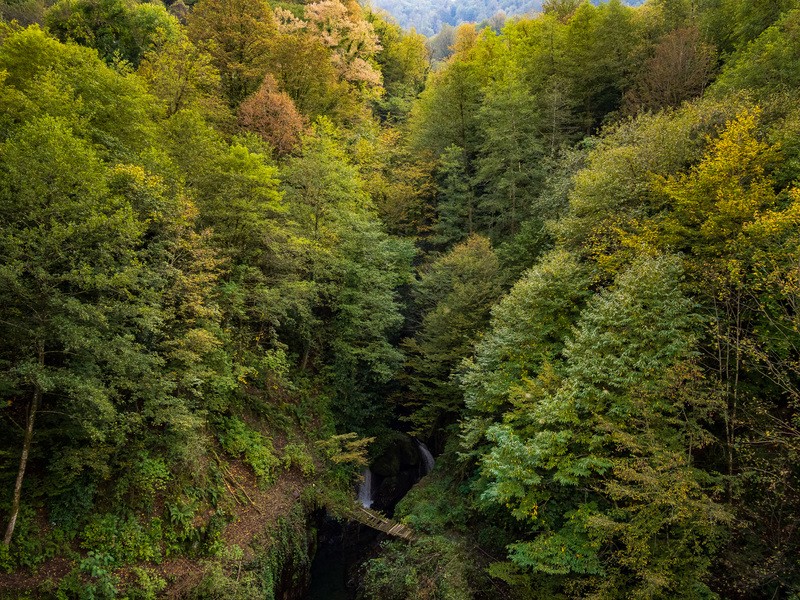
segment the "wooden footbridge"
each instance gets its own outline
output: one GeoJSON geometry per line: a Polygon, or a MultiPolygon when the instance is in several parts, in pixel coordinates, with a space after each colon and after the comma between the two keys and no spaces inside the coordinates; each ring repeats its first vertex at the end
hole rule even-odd
{"type": "Polygon", "coordinates": [[[417,538],[414,533],[410,528],[403,524],[395,522],[375,511],[356,504],[347,514],[349,518],[371,528],[381,531],[391,536],[400,538],[409,541],[413,541],[417,538]]]}

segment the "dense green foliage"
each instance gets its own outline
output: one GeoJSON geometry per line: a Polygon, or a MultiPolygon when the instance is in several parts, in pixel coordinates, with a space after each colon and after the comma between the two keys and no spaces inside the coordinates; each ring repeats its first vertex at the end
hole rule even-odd
{"type": "MultiPolygon", "coordinates": [[[[165,585],[145,562],[160,564],[182,554],[210,559],[208,571],[225,578],[231,567],[222,532],[253,502],[282,502],[280,480],[316,477],[323,485],[304,505],[307,510],[348,489],[363,459],[359,444],[330,453],[315,444],[341,431],[375,432],[389,427],[389,411],[381,407],[382,389],[403,362],[393,340],[403,322],[397,289],[409,281],[414,246],[386,233],[350,151],[362,136],[370,139],[379,128],[368,112],[381,84],[370,72],[377,60],[377,36],[356,5],[298,8],[293,26],[331,68],[318,88],[292,87],[275,72],[272,85],[300,108],[297,146],[273,150],[264,131],[236,117],[239,106],[269,73],[260,54],[236,54],[254,43],[277,54],[296,41],[269,6],[244,7],[234,23],[214,17],[211,0],[195,8],[185,29],[160,3],[69,2],[55,4],[42,19],[45,27],[0,23],[2,129],[0,135],[0,336],[2,502],[6,539],[0,550],[3,571],[37,567],[56,556],[75,566],[67,579],[50,582],[66,597],[111,597],[165,585]],[[340,27],[342,39],[335,46],[317,23],[340,27]],[[136,567],[149,584],[122,577],[119,570],[136,567]],[[349,55],[347,37],[375,42],[349,55]],[[336,96],[347,96],[328,106],[316,94],[336,96]],[[251,41],[237,38],[242,26],[251,41]]],[[[398,30],[393,33],[397,48],[392,78],[401,96],[424,76],[425,49],[398,30]]],[[[257,588],[268,591],[279,585],[284,564],[276,559],[271,582],[257,588]]]]}
{"type": "MultiPolygon", "coordinates": [[[[445,248],[476,234],[488,236],[498,247],[500,285],[514,284],[492,309],[490,324],[462,350],[448,341],[439,373],[422,368],[423,341],[433,356],[428,321],[448,314],[451,334],[459,330],[448,310],[461,311],[455,298],[428,307],[409,346],[407,409],[414,424],[448,404],[458,415],[459,431],[428,433],[443,451],[441,471],[402,506],[405,521],[433,537],[406,551],[394,545],[367,567],[367,597],[422,598],[496,597],[498,584],[513,598],[792,598],[800,591],[800,575],[790,557],[797,554],[797,396],[795,287],[797,247],[788,232],[797,224],[797,94],[794,32],[797,4],[650,2],[635,10],[614,2],[599,6],[552,2],[544,16],[508,23],[500,33],[463,26],[453,36],[453,54],[431,77],[411,115],[408,139],[437,185],[430,197],[438,218],[420,232],[432,249],[445,248]],[[434,584],[458,561],[452,589],[434,584]],[[440,391],[423,404],[419,398],[434,380],[440,391]],[[488,567],[491,583],[469,574],[488,567]],[[394,572],[406,583],[392,584],[394,572]]],[[[474,308],[467,322],[479,324],[485,313],[474,308]]]]}
{"type": "Polygon", "coordinates": [[[323,506],[346,515],[355,481],[371,454],[377,477],[389,477],[392,443],[414,454],[413,433],[438,453],[437,469],[398,506],[395,514],[417,533],[415,541],[389,543],[361,569],[361,598],[796,599],[800,593],[800,338],[797,309],[800,286],[800,95],[797,0],[651,0],[640,5],[549,0],[539,15],[453,29],[429,43],[352,1],[151,3],[129,0],[0,1],[0,238],[0,508],[6,533],[0,549],[0,589],[65,598],[151,598],[166,592],[185,597],[272,598],[303,587],[313,541],[307,514],[323,506]]]}

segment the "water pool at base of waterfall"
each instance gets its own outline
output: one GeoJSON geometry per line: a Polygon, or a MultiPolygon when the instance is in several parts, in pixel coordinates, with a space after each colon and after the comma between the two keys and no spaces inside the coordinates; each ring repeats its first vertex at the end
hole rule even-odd
{"type": "Polygon", "coordinates": [[[319,531],[319,545],[311,567],[311,579],[307,600],[354,600],[357,594],[358,572],[361,565],[366,560],[377,554],[380,533],[355,523],[341,523],[326,515],[319,531]]]}

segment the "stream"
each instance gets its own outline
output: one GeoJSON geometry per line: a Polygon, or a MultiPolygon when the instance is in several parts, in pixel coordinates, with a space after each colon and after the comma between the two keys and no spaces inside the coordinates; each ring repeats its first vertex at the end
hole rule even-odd
{"type": "MultiPolygon", "coordinates": [[[[355,600],[357,595],[359,570],[363,563],[377,554],[380,543],[387,535],[355,522],[339,522],[326,514],[321,517],[318,533],[318,548],[312,563],[310,586],[306,600],[355,600]]],[[[380,492],[387,486],[387,478],[374,473],[371,468],[365,469],[357,495],[358,502],[366,508],[373,508],[391,517],[396,505],[418,481],[432,470],[435,464],[434,458],[423,442],[414,439],[418,457],[417,472],[411,485],[400,494],[388,498],[380,492]]]]}

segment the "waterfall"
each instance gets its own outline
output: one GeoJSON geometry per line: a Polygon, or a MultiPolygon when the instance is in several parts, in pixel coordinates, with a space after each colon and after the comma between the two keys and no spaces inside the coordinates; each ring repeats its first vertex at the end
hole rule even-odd
{"type": "Polygon", "coordinates": [[[435,461],[431,453],[425,444],[419,440],[415,439],[418,449],[421,458],[423,463],[423,475],[426,475],[432,471],[435,465],[435,461]]]}
{"type": "Polygon", "coordinates": [[[370,469],[366,468],[363,473],[363,480],[358,489],[358,501],[366,508],[371,508],[373,502],[372,497],[372,473],[370,469]]]}

